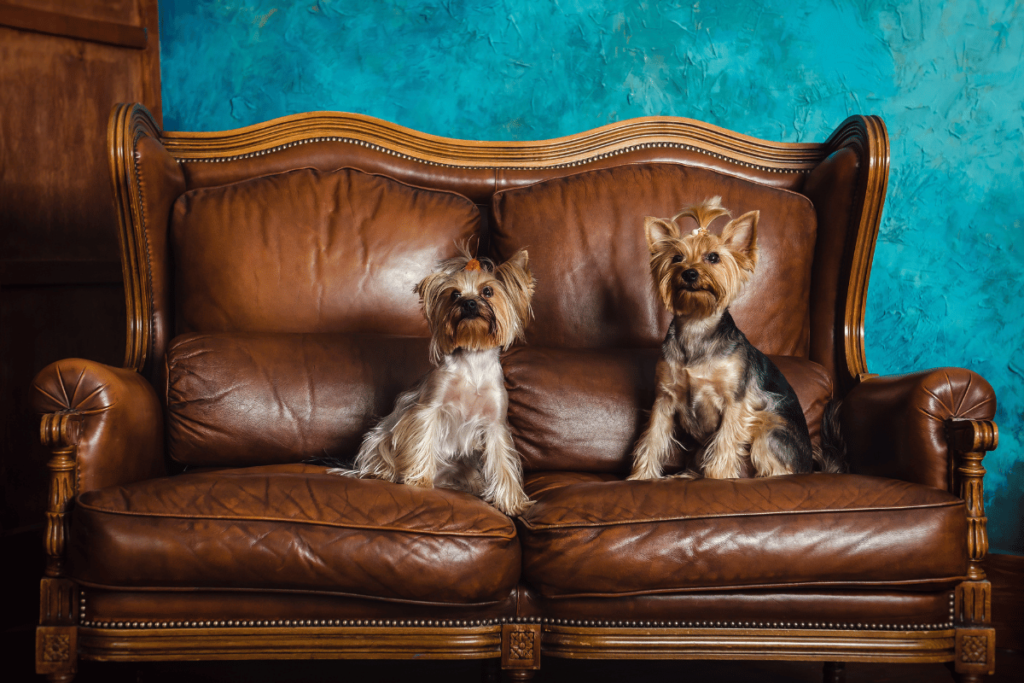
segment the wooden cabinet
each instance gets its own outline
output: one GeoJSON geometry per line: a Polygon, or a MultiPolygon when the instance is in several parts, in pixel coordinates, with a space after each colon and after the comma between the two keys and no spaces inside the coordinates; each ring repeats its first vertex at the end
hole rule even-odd
{"type": "Polygon", "coordinates": [[[115,365],[123,363],[126,320],[117,231],[105,142],[109,114],[115,102],[143,102],[159,120],[161,110],[157,0],[0,0],[0,416],[0,556],[25,560],[7,563],[8,571],[17,571],[16,583],[7,587],[0,628],[37,621],[36,597],[42,564],[42,525],[47,495],[46,454],[38,442],[39,418],[31,413],[27,399],[32,377],[44,366],[63,357],[84,357],[115,365]]]}

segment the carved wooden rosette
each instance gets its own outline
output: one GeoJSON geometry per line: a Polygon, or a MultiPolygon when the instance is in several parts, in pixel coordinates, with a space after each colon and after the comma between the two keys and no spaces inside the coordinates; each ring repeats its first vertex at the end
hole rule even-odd
{"type": "Polygon", "coordinates": [[[45,574],[49,577],[61,577],[64,572],[64,552],[67,535],[66,511],[76,492],[76,469],[75,454],[81,431],[81,416],[77,413],[68,411],[45,415],[42,419],[40,433],[42,444],[51,450],[52,456],[47,465],[50,475],[49,499],[46,514],[46,534],[45,538],[46,560],[45,574]]]}
{"type": "Polygon", "coordinates": [[[955,655],[953,667],[960,681],[982,680],[981,676],[994,672],[995,662],[995,631],[991,628],[958,628],[955,649],[955,655]]]}
{"type": "Polygon", "coordinates": [[[541,625],[534,623],[518,623],[514,624],[503,624],[501,634],[501,668],[512,673],[512,679],[528,680],[540,667],[541,643],[541,625]],[[516,671],[522,675],[516,676],[516,671]]]}
{"type": "Polygon", "coordinates": [[[72,626],[39,626],[36,632],[36,673],[49,676],[50,681],[72,680],[77,670],[77,629],[72,626]]]}

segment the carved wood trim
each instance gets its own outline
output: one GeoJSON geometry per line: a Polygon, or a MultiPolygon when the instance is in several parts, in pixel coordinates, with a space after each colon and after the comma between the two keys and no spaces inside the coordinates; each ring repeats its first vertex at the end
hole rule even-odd
{"type": "Polygon", "coordinates": [[[72,676],[77,670],[77,661],[78,639],[77,629],[73,626],[39,626],[36,631],[36,642],[35,649],[37,674],[72,676]]]}
{"type": "Polygon", "coordinates": [[[977,625],[986,625],[991,623],[991,583],[987,581],[966,581],[957,586],[955,593],[955,617],[958,624],[977,625]]]}
{"type": "Polygon", "coordinates": [[[954,669],[957,673],[980,674],[988,674],[994,672],[995,662],[995,630],[991,628],[958,628],[956,634],[954,669]]]}
{"type": "Polygon", "coordinates": [[[262,659],[348,658],[441,659],[501,657],[503,670],[532,671],[540,667],[540,653],[564,658],[597,659],[710,659],[916,663],[954,662],[958,634],[965,629],[944,628],[925,631],[865,631],[802,629],[733,629],[578,627],[521,623],[473,627],[269,627],[121,629],[78,627],[79,654],[82,658],[109,661],[163,661],[244,658],[257,651],[262,659]]]}
{"type": "Polygon", "coordinates": [[[569,166],[643,145],[678,144],[744,165],[782,172],[809,171],[825,157],[824,145],[813,143],[779,143],[757,139],[702,122],[678,117],[644,117],[611,124],[570,136],[548,140],[499,142],[462,140],[431,135],[364,115],[336,112],[311,112],[288,116],[230,131],[216,132],[165,132],[161,140],[169,152],[183,162],[223,161],[265,154],[296,144],[332,138],[383,148],[391,153],[431,164],[469,168],[503,169],[569,166]]]}
{"type": "Polygon", "coordinates": [[[960,497],[965,501],[967,509],[969,566],[967,578],[971,581],[983,581],[986,577],[983,567],[983,561],[988,549],[987,524],[984,507],[983,481],[985,470],[982,464],[985,453],[996,448],[998,444],[998,429],[993,421],[947,420],[946,425],[947,441],[952,452],[955,469],[954,474],[960,497]]]}
{"type": "Polygon", "coordinates": [[[40,610],[39,623],[43,625],[73,625],[78,623],[78,613],[77,586],[72,580],[53,578],[42,578],[40,586],[40,610]]]}
{"type": "Polygon", "coordinates": [[[81,415],[72,411],[44,415],[41,420],[40,435],[42,444],[51,450],[52,456],[47,465],[49,472],[49,494],[46,515],[46,533],[45,537],[46,565],[45,574],[49,577],[61,577],[64,573],[64,553],[67,535],[67,509],[77,492],[77,467],[75,455],[81,432],[81,415]]]}
{"type": "Polygon", "coordinates": [[[869,662],[917,663],[953,661],[955,629],[914,632],[808,630],[710,629],[583,628],[544,626],[542,641],[545,655],[565,658],[640,659],[712,659],[869,662]]]}
{"type": "Polygon", "coordinates": [[[365,659],[378,658],[401,659],[435,659],[498,658],[501,653],[501,630],[499,624],[485,627],[431,628],[403,627],[303,627],[151,629],[126,630],[80,627],[79,648],[82,658],[109,661],[142,661],[211,660],[252,657],[256,653],[260,659],[365,659]]]}
{"type": "Polygon", "coordinates": [[[122,253],[122,270],[125,288],[127,320],[125,367],[140,373],[148,357],[152,336],[153,292],[148,252],[142,189],[137,173],[135,158],[135,149],[140,138],[147,136],[159,140],[161,133],[159,126],[145,107],[138,104],[117,104],[111,114],[108,125],[111,179],[119,228],[119,237],[122,253]]]}
{"type": "Polygon", "coordinates": [[[148,44],[147,28],[113,22],[79,17],[71,15],[0,3],[0,26],[16,29],[126,48],[144,50],[148,44]]]}
{"type": "Polygon", "coordinates": [[[540,668],[541,646],[541,625],[533,623],[502,624],[501,636],[502,640],[501,649],[501,669],[528,669],[535,670],[540,668]]]}
{"type": "Polygon", "coordinates": [[[842,123],[823,145],[825,157],[845,148],[852,148],[858,156],[860,167],[852,205],[857,211],[850,217],[851,223],[852,243],[846,248],[850,255],[844,301],[837,302],[843,309],[842,318],[837,317],[836,337],[845,357],[845,364],[837,364],[837,372],[843,373],[839,381],[847,390],[869,375],[865,353],[864,326],[868,285],[888,182],[890,152],[887,131],[882,119],[877,116],[852,116],[842,123]]]}

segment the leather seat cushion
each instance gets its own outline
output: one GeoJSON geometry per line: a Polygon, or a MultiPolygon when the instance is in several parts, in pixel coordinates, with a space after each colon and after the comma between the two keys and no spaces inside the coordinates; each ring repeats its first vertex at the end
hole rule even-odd
{"type": "Polygon", "coordinates": [[[397,395],[413,386],[430,369],[428,339],[362,335],[267,333],[184,334],[173,341],[166,356],[166,428],[169,455],[180,463],[199,466],[251,466],[302,461],[326,455],[341,458],[353,458],[364,435],[380,417],[392,412],[397,395]]]}
{"type": "Polygon", "coordinates": [[[180,197],[174,205],[170,230],[173,253],[177,332],[338,332],[430,336],[413,287],[434,269],[437,260],[457,255],[457,243],[478,239],[482,219],[476,204],[459,194],[416,187],[386,177],[348,168],[326,172],[305,168],[216,187],[191,190],[180,197]]]}
{"type": "Polygon", "coordinates": [[[523,580],[545,597],[621,596],[709,590],[798,587],[871,587],[940,589],[964,578],[967,569],[966,516],[963,501],[945,492],[915,484],[866,476],[813,474],[756,479],[623,481],[609,475],[547,472],[528,476],[527,492],[538,501],[520,520],[520,536],[523,549],[523,580]]]}
{"type": "MultiPolygon", "coordinates": [[[[508,419],[515,442],[527,470],[561,470],[628,473],[631,466],[631,452],[644,427],[655,398],[655,369],[661,349],[547,349],[527,346],[514,349],[502,359],[509,399],[508,419]]],[[[802,406],[813,442],[818,440],[822,415],[833,391],[830,376],[820,365],[802,358],[773,356],[773,360],[794,389],[802,406]]],[[[669,464],[669,471],[683,468],[682,454],[677,452],[677,459],[669,464]]]]}
{"type": "MultiPolygon", "coordinates": [[[[532,304],[536,316],[526,333],[531,346],[583,348],[623,348],[653,346],[661,344],[671,317],[654,292],[644,227],[644,216],[669,217],[712,196],[719,196],[734,218],[754,209],[761,213],[757,227],[758,262],[753,277],[729,309],[754,346],[769,354],[806,357],[809,349],[811,272],[817,235],[817,219],[814,205],[803,195],[699,167],[668,163],[623,164],[546,180],[524,187],[499,191],[493,197],[492,247],[500,259],[528,246],[530,261],[538,286],[532,304]]],[[[710,231],[718,235],[728,220],[722,217],[712,223],[710,231]]],[[[690,218],[679,220],[684,233],[697,226],[690,218]]]]}
{"type": "Polygon", "coordinates": [[[73,576],[87,585],[118,588],[320,591],[370,598],[440,604],[475,604],[506,600],[520,576],[521,553],[513,522],[494,508],[469,494],[328,475],[323,467],[296,464],[198,472],[83,493],[76,502],[69,550],[73,576]]]}

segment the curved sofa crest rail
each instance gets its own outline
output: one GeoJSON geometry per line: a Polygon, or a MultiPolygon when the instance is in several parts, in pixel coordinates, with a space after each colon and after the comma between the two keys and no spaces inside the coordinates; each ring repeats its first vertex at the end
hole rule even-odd
{"type": "Polygon", "coordinates": [[[759,140],[700,122],[668,116],[629,120],[556,140],[495,143],[438,138],[361,115],[316,112],[219,133],[162,132],[143,106],[124,104],[113,110],[108,133],[113,193],[119,216],[128,314],[128,339],[124,369],[71,358],[43,369],[32,388],[44,443],[51,449],[46,575],[42,580],[36,670],[58,681],[73,678],[79,660],[330,658],[494,658],[516,680],[532,677],[543,657],[800,659],[835,662],[951,662],[962,681],[992,672],[995,637],[989,615],[982,457],[997,444],[994,392],[983,377],[950,367],[890,379],[869,374],[862,345],[866,291],[888,175],[888,139],[880,118],[853,116],[822,143],[792,144],[759,140]],[[642,217],[669,214],[714,194],[736,215],[758,209],[759,266],[732,312],[751,342],[772,357],[796,391],[815,440],[826,403],[839,398],[852,473],[730,480],[626,482],[629,454],[653,397],[654,367],[668,321],[650,285],[642,217]],[[511,429],[534,506],[515,521],[468,494],[333,477],[307,459],[351,453],[372,422],[428,367],[428,334],[411,287],[462,242],[498,260],[527,247],[538,284],[526,341],[503,356],[511,429]]]}

